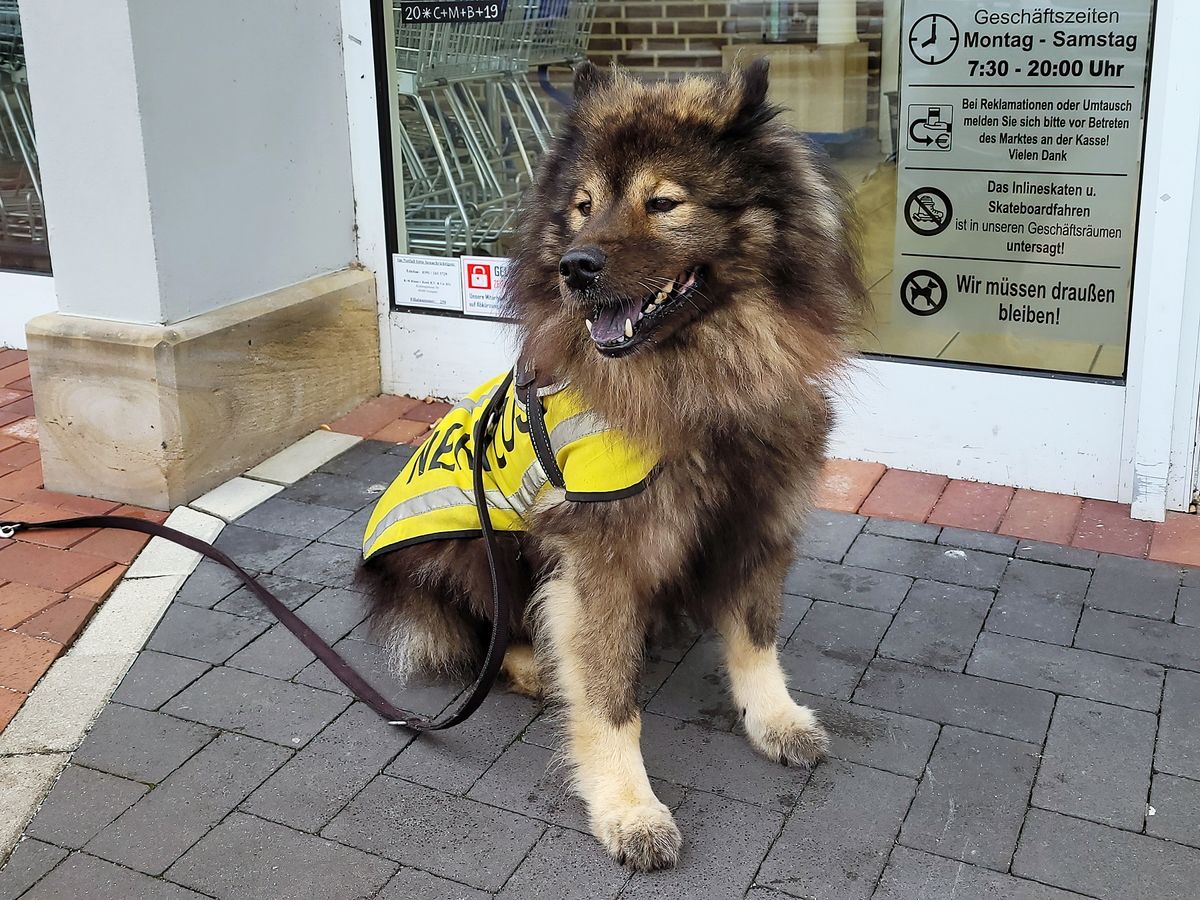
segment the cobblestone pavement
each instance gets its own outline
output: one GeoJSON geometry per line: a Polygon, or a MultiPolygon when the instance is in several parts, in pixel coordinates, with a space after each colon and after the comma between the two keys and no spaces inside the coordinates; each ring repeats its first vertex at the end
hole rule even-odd
{"type": "MultiPolygon", "coordinates": [[[[757,758],[737,731],[710,636],[656,649],[646,668],[642,746],[658,795],[673,808],[686,840],[681,865],[673,871],[633,877],[610,861],[587,834],[580,803],[565,791],[550,714],[524,698],[497,692],[463,728],[418,741],[381,723],[218,567],[204,562],[191,577],[33,821],[0,877],[0,898],[487,898],[918,898],[1195,897],[1200,878],[1200,571],[960,530],[826,512],[816,515],[787,583],[781,651],[798,699],[817,707],[834,737],[832,757],[810,773],[757,758]]],[[[394,685],[365,629],[363,598],[347,589],[368,507],[411,449],[368,440],[226,527],[217,543],[255,571],[377,683],[423,713],[436,713],[453,699],[454,689],[439,683],[394,685]]]]}

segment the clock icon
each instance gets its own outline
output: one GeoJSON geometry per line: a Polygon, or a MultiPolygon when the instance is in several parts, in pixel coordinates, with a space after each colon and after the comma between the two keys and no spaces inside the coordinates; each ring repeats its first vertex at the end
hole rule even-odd
{"type": "Polygon", "coordinates": [[[922,17],[915,22],[910,31],[908,41],[910,51],[917,60],[928,65],[940,65],[949,60],[959,48],[960,32],[955,22],[946,15],[938,14],[930,14],[922,17]]]}

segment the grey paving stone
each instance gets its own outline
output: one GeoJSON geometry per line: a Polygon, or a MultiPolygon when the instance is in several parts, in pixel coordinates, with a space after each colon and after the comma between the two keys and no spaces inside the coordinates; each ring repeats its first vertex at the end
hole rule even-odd
{"type": "Polygon", "coordinates": [[[834,758],[916,778],[922,773],[938,735],[939,727],[936,723],[829,698],[793,691],[796,700],[814,710],[831,738],[829,755],[834,758]]]}
{"type": "Polygon", "coordinates": [[[679,864],[675,869],[632,876],[620,896],[632,900],[722,900],[743,895],[753,880],[758,866],[781,827],[784,816],[749,805],[724,800],[699,792],[689,794],[675,812],[676,821],[684,837],[679,864]]]}
{"type": "Polygon", "coordinates": [[[929,524],[881,518],[871,518],[863,529],[868,533],[922,542],[936,542],[941,532],[940,526],[929,524]]]}
{"type": "Polygon", "coordinates": [[[1153,714],[1072,697],[1059,697],[1051,722],[1037,783],[1033,788],[1033,805],[1065,814],[1139,832],[1146,817],[1146,797],[1150,789],[1150,770],[1157,722],[1153,714]]]}
{"type": "Polygon", "coordinates": [[[1038,746],[949,726],[943,728],[898,839],[903,845],[999,871],[1007,871],[1026,810],[1029,791],[1038,767],[1038,746]]]}
{"type": "Polygon", "coordinates": [[[233,734],[223,734],[177,770],[97,835],[86,847],[87,852],[152,875],[161,874],[190,847],[228,814],[259,784],[288,758],[288,751],[264,742],[233,734]]]}
{"type": "Polygon", "coordinates": [[[1182,572],[1178,566],[1121,556],[1105,555],[1098,560],[1086,599],[1088,606],[1165,620],[1169,620],[1174,616],[1176,599],[1180,587],[1182,572]]]}
{"type": "MultiPolygon", "coordinates": [[[[414,675],[405,680],[397,678],[389,668],[387,651],[375,643],[346,637],[333,646],[340,655],[366,678],[382,694],[402,708],[425,715],[440,713],[462,690],[462,686],[445,680],[414,675]]],[[[348,696],[352,693],[318,660],[311,663],[296,677],[295,682],[348,696]]]]}
{"type": "MultiPolygon", "coordinates": [[[[307,540],[282,533],[276,533],[243,526],[240,518],[236,524],[227,525],[213,543],[232,557],[243,568],[251,572],[269,572],[308,544],[307,540]]],[[[236,580],[236,586],[241,587],[241,582],[236,580]]]]}
{"type": "Polygon", "coordinates": [[[943,527],[936,543],[948,546],[976,550],[1012,557],[1017,547],[1017,539],[1003,535],[957,528],[943,527]]]}
{"type": "Polygon", "coordinates": [[[109,702],[73,757],[76,764],[148,784],[159,783],[213,739],[218,733],[212,728],[166,715],[109,702]]]}
{"type": "Polygon", "coordinates": [[[756,881],[790,895],[825,900],[864,900],[871,895],[916,789],[915,780],[844,762],[825,762],[818,767],[783,830],[763,862],[756,881]]]}
{"type": "Polygon", "coordinates": [[[319,539],[319,542],[352,548],[361,552],[365,533],[373,509],[370,505],[323,534],[319,539]]]}
{"type": "Polygon", "coordinates": [[[757,753],[743,735],[713,732],[692,724],[648,713],[642,717],[642,749],[647,771],[653,777],[685,787],[695,788],[728,798],[743,801],[786,812],[794,805],[808,774],[803,768],[784,766],[757,753]]]}
{"type": "Polygon", "coordinates": [[[853,698],[856,702],[942,723],[959,726],[1032,743],[1040,743],[1049,723],[1054,696],[1048,693],[959,673],[950,673],[878,658],[871,664],[853,698]]]}
{"type": "Polygon", "coordinates": [[[1171,670],[1166,673],[1154,768],[1179,776],[1200,779],[1200,674],[1171,670]]]}
{"type": "MultiPolygon", "coordinates": [[[[474,800],[587,834],[589,830],[584,804],[571,790],[568,783],[569,770],[565,766],[565,760],[549,748],[519,741],[507,747],[492,767],[471,787],[466,796],[474,800]]],[[[670,801],[655,787],[660,800],[670,806],[670,801]]],[[[676,788],[678,800],[683,793],[676,788]]]]}
{"type": "Polygon", "coordinates": [[[285,489],[277,495],[279,499],[353,511],[357,511],[378,500],[387,485],[358,476],[316,471],[285,489]]]}
{"type": "MultiPolygon", "coordinates": [[[[268,573],[258,576],[258,580],[286,606],[294,610],[322,590],[324,586],[268,573]]],[[[272,612],[246,587],[241,587],[215,605],[214,609],[219,611],[272,623],[278,621],[272,612]]]]}
{"type": "Polygon", "coordinates": [[[927,581],[917,581],[904,600],[879,647],[879,655],[936,668],[960,672],[965,666],[993,599],[991,592],[960,586],[927,581]]]}
{"type": "Polygon", "coordinates": [[[169,869],[167,878],[214,897],[235,897],[239,900],[308,900],[312,898],[352,900],[371,895],[385,884],[398,868],[394,863],[372,855],[250,816],[235,812],[204,837],[169,869]]]}
{"type": "Polygon", "coordinates": [[[1200,849],[1200,782],[1163,773],[1156,773],[1153,778],[1149,805],[1155,810],[1154,815],[1146,817],[1146,833],[1200,849]]]}
{"type": "Polygon", "coordinates": [[[215,664],[223,662],[268,628],[267,623],[209,609],[172,603],[146,645],[149,649],[215,664]]]}
{"type": "Polygon", "coordinates": [[[541,836],[545,824],[510,812],[476,803],[383,775],[373,780],[322,832],[322,836],[488,891],[498,891],[541,836]]]}
{"type": "Polygon", "coordinates": [[[1083,613],[1075,639],[1075,646],[1124,657],[1143,660],[1173,668],[1200,670],[1200,642],[1193,627],[1088,608],[1083,613]]]}
{"type": "Polygon", "coordinates": [[[442,878],[414,868],[402,867],[378,896],[377,900],[438,900],[489,900],[493,895],[459,883],[442,878]]]}
{"type": "Polygon", "coordinates": [[[1080,895],[960,862],[898,845],[893,851],[873,900],[966,900],[971,897],[980,900],[1070,900],[1080,895]]]}
{"type": "Polygon", "coordinates": [[[69,898],[85,898],[93,900],[203,900],[202,895],[174,884],[154,878],[88,855],[75,852],[22,896],[22,900],[65,900],[69,898]]]}
{"type": "Polygon", "coordinates": [[[347,697],[226,667],[219,667],[210,671],[168,703],[163,710],[176,716],[227,730],[234,731],[294,748],[304,745],[350,704],[347,697]]]}
{"type": "Polygon", "coordinates": [[[540,897],[568,900],[609,900],[616,897],[628,879],[628,872],[614,863],[598,842],[590,836],[552,825],[519,866],[497,897],[501,900],[528,900],[540,897]]]}
{"type": "Polygon", "coordinates": [[[1200,567],[1186,566],[1183,569],[1183,574],[1182,585],[1186,588],[1200,588],[1200,567]]]}
{"type": "Polygon", "coordinates": [[[538,714],[538,705],[529,698],[506,692],[497,691],[487,698],[469,720],[450,730],[422,735],[419,739],[409,744],[387,768],[387,773],[425,786],[450,793],[464,794],[538,714]]]}
{"type": "Polygon", "coordinates": [[[275,534],[284,535],[311,540],[315,539],[350,516],[352,511],[308,503],[303,503],[272,497],[237,520],[239,525],[275,534]]]}
{"type": "Polygon", "coordinates": [[[897,609],[912,583],[912,579],[904,576],[835,564],[824,561],[800,558],[794,562],[786,577],[784,591],[796,595],[891,613],[897,609]]]}
{"type": "MultiPolygon", "coordinates": [[[[295,676],[316,658],[285,626],[277,623],[228,660],[229,666],[277,678],[289,679],[295,676]]],[[[298,616],[328,643],[333,644],[348,634],[367,617],[367,605],[362,595],[352,591],[324,588],[296,610],[298,616]]]]}
{"type": "Polygon", "coordinates": [[[967,668],[968,673],[1039,689],[1155,712],[1158,708],[1164,671],[1160,666],[1074,648],[1063,647],[984,631],[980,636],[967,668]]]}
{"type": "Polygon", "coordinates": [[[688,620],[682,622],[672,623],[674,627],[665,633],[654,635],[648,645],[648,655],[664,660],[678,663],[701,636],[701,630],[688,620]]]}
{"type": "Polygon", "coordinates": [[[722,643],[714,636],[707,636],[698,641],[671,673],[646,706],[649,711],[702,725],[719,731],[731,731],[740,717],[727,691],[727,680],[723,672],[722,643]]]}
{"type": "Polygon", "coordinates": [[[116,702],[149,710],[155,710],[181,690],[189,685],[208,669],[209,665],[201,661],[160,653],[150,650],[142,650],[111,698],[116,702]]]}
{"type": "MultiPolygon", "coordinates": [[[[239,588],[241,582],[234,573],[212,560],[202,559],[175,597],[175,601],[205,608],[211,608],[222,599],[239,588]]],[[[245,561],[238,559],[239,564],[250,572],[255,571],[245,561]]]]}
{"type": "MultiPolygon", "coordinates": [[[[480,778],[467,794],[468,798],[587,834],[589,830],[584,803],[570,790],[564,758],[545,747],[519,741],[508,747],[493,766],[480,778]]],[[[651,785],[658,799],[670,808],[676,808],[685,797],[682,787],[651,777],[651,785]]]]}
{"type": "Polygon", "coordinates": [[[67,856],[68,851],[32,838],[25,838],[18,843],[5,863],[0,865],[0,900],[15,900],[52,869],[67,856]]]}
{"type": "Polygon", "coordinates": [[[1053,544],[1020,540],[1014,554],[1018,558],[1028,559],[1058,565],[1087,569],[1093,568],[1101,555],[1095,551],[1053,544]]]}
{"type": "Polygon", "coordinates": [[[1126,900],[1151,896],[1159,900],[1194,900],[1200,877],[1200,851],[1154,838],[1064,816],[1052,812],[1034,809],[1029,811],[1013,865],[1013,874],[1106,900],[1126,900]]]}
{"type": "Polygon", "coordinates": [[[813,604],[780,652],[780,659],[792,686],[813,693],[845,699],[849,699],[892,619],[885,613],[818,601],[813,604]]]}
{"type": "Polygon", "coordinates": [[[276,568],[276,574],[340,589],[351,589],[354,584],[354,572],[362,553],[358,549],[317,542],[310,545],[276,568]]]}
{"type": "Polygon", "coordinates": [[[847,513],[817,509],[808,516],[796,545],[796,550],[799,555],[839,563],[866,523],[865,517],[847,513]]]}
{"type": "Polygon", "coordinates": [[[1178,624],[1196,627],[1200,627],[1200,588],[1183,587],[1180,591],[1177,604],[1175,620],[1178,624]]]}
{"type": "Polygon", "coordinates": [[[1005,556],[923,543],[864,533],[857,539],[845,558],[847,564],[885,572],[986,589],[995,588],[1008,562],[1005,556]]]}
{"type": "Polygon", "coordinates": [[[332,819],[341,808],[394,758],[396,754],[413,740],[413,733],[389,725],[365,704],[355,703],[263,783],[242,805],[242,809],[257,816],[308,832],[317,832],[332,819]]]}
{"type": "Polygon", "coordinates": [[[638,694],[640,706],[644,709],[674,670],[677,664],[673,662],[653,657],[648,655],[644,661],[638,694]]]}
{"type": "Polygon", "coordinates": [[[146,785],[72,764],[64,770],[28,827],[28,834],[59,846],[74,849],[81,848],[102,829],[135,803],[147,790],[146,785]]]}
{"type": "Polygon", "coordinates": [[[344,475],[355,475],[362,466],[386,456],[389,444],[385,442],[369,440],[363,440],[318,467],[315,471],[344,475]]]}
{"type": "Polygon", "coordinates": [[[1002,579],[995,602],[986,622],[986,628],[990,631],[1070,646],[1078,622],[1090,576],[1087,571],[1021,559],[1012,560],[1002,579]]]}

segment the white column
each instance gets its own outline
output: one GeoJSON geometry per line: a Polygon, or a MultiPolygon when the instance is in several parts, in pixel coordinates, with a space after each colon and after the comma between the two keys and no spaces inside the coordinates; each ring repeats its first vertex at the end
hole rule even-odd
{"type": "Polygon", "coordinates": [[[148,324],[172,323],[345,266],[355,259],[354,215],[339,0],[206,0],[202,3],[173,0],[25,0],[22,13],[60,313],[148,324]]]}
{"type": "Polygon", "coordinates": [[[836,45],[857,42],[857,0],[820,0],[818,8],[818,45],[836,45]]]}

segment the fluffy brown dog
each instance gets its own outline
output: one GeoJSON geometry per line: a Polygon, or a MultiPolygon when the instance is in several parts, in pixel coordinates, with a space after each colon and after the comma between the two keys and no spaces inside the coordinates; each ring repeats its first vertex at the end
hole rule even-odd
{"type": "MultiPolygon", "coordinates": [[[[640,871],[672,866],[682,841],[669,810],[654,796],[640,755],[637,689],[645,643],[658,624],[688,617],[721,632],[733,700],[752,744],[772,760],[810,765],[822,756],[828,739],[810,710],[791,700],[775,649],[783,579],[821,466],[831,419],[828,390],[846,359],[864,301],[846,196],[809,145],[777,120],[767,100],[767,67],[760,61],[724,77],[649,85],[584,64],[576,73],[576,104],[523,205],[509,301],[522,335],[521,358],[543,385],[566,382],[606,426],[654,454],[658,465],[640,493],[600,502],[577,502],[550,484],[539,491],[520,532],[503,536],[513,597],[521,597],[504,669],[517,689],[539,694],[543,680],[562,699],[575,786],[587,805],[593,832],[615,858],[640,871]]],[[[360,575],[374,589],[377,619],[391,632],[400,669],[464,673],[477,663],[491,609],[490,584],[477,538],[409,541],[369,560],[360,575]]]]}

